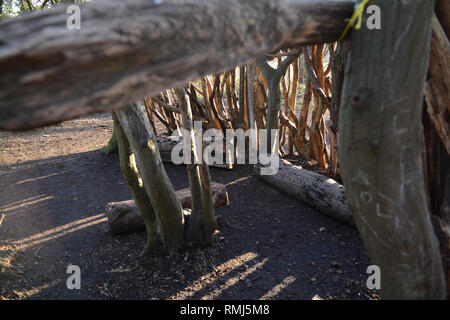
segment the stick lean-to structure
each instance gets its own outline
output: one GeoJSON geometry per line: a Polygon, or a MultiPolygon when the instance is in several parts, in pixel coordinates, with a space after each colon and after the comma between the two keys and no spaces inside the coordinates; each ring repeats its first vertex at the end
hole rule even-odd
{"type": "MultiPolygon", "coordinates": [[[[349,53],[322,45],[338,39],[354,10],[355,1],[201,0],[165,0],[161,5],[145,0],[108,0],[81,4],[81,30],[68,30],[66,7],[37,12],[0,23],[0,129],[17,130],[34,128],[94,112],[114,110],[132,150],[136,161],[137,168],[157,218],[162,241],[172,255],[182,246],[185,221],[181,205],[164,169],[150,114],[154,114],[171,132],[179,128],[174,113],[183,113],[169,93],[152,98],[165,89],[178,87],[212,73],[211,83],[207,76],[202,79],[201,90],[191,83],[185,92],[196,113],[188,116],[190,121],[198,117],[224,132],[232,123],[233,129],[250,127],[265,128],[271,104],[278,115],[273,117],[274,126],[287,131],[290,149],[315,156],[321,167],[326,168],[326,151],[322,138],[314,135],[325,131],[321,128],[323,112],[328,108],[339,124],[338,157],[345,186],[345,199],[342,186],[285,164],[278,174],[265,180],[299,199],[323,209],[329,215],[356,225],[374,263],[381,268],[381,297],[388,299],[444,299],[450,283],[448,210],[437,216],[430,206],[430,188],[425,184],[434,174],[424,171],[424,163],[434,164],[422,156],[429,139],[424,138],[423,113],[425,100],[428,112],[444,147],[448,147],[447,127],[448,111],[443,101],[448,101],[445,60],[449,47],[445,23],[440,27],[437,18],[432,23],[434,0],[370,1],[381,8],[381,31],[363,27],[351,34],[349,53]],[[297,55],[297,47],[316,44],[304,50],[304,66],[307,71],[306,89],[300,118],[295,115],[296,80],[281,81],[286,110],[280,110],[280,80],[275,81],[268,93],[276,92],[274,103],[268,103],[263,78],[268,82],[266,57],[279,55],[279,63],[283,64],[282,56],[297,55]],[[323,62],[325,48],[329,50],[331,65],[335,64],[333,84],[339,79],[343,85],[334,87],[326,77],[323,62]],[[309,136],[317,148],[305,148],[308,107],[313,98],[315,105],[309,136]],[[222,99],[225,93],[231,117],[224,117],[222,99]],[[256,106],[265,106],[245,121],[254,100],[256,106]],[[432,223],[437,220],[445,232],[442,241],[432,223]],[[203,95],[204,109],[200,105],[196,93],[203,95]],[[239,65],[239,86],[233,69],[239,65]],[[238,87],[239,99],[234,93],[238,87]]],[[[209,173],[205,170],[202,197],[211,194],[209,173]]],[[[299,75],[300,59],[296,63],[289,71],[299,75]]],[[[441,22],[449,19],[438,17],[441,22]]]]}

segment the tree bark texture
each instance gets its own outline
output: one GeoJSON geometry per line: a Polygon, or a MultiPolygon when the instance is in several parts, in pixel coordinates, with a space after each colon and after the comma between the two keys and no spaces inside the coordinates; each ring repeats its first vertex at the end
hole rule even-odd
{"type": "Polygon", "coordinates": [[[291,196],[315,208],[324,214],[330,217],[341,221],[349,225],[354,226],[352,214],[347,204],[345,197],[344,187],[334,180],[323,175],[302,168],[302,167],[293,165],[285,160],[280,160],[280,164],[279,171],[273,175],[259,175],[261,164],[256,165],[254,170],[262,180],[275,186],[291,196]]]}
{"type": "Polygon", "coordinates": [[[428,68],[431,33],[431,21],[435,1],[423,0],[391,1],[374,0],[370,3],[381,7],[381,30],[368,30],[364,20],[360,30],[353,30],[350,42],[349,60],[346,69],[342,97],[339,122],[340,133],[338,138],[339,154],[346,194],[354,219],[371,257],[373,263],[381,268],[381,297],[387,299],[442,299],[447,295],[438,241],[432,227],[428,205],[421,157],[424,142],[421,118],[425,83],[428,68]]]}
{"type": "Polygon", "coordinates": [[[180,203],[176,197],[175,192],[165,170],[159,154],[157,142],[155,137],[150,127],[145,108],[140,102],[118,110],[116,112],[117,117],[124,131],[132,149],[140,176],[149,197],[155,213],[158,226],[158,232],[167,251],[172,255],[176,253],[181,247],[183,243],[183,234],[184,222],[182,208],[180,203]]]}
{"type": "Polygon", "coordinates": [[[157,222],[155,213],[149,197],[143,185],[142,184],[136,164],[135,158],[127,138],[119,122],[117,115],[113,111],[112,115],[114,122],[114,131],[116,134],[116,138],[119,151],[120,164],[123,176],[133,196],[135,202],[141,214],[143,223],[145,224],[147,236],[147,240],[146,245],[143,251],[143,254],[150,252],[155,248],[158,242],[157,226],[157,222]]]}

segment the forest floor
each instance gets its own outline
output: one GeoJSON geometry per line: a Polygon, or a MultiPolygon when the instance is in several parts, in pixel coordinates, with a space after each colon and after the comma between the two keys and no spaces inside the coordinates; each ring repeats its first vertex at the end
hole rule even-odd
{"type": "MultiPolygon", "coordinates": [[[[195,246],[187,247],[174,257],[162,256],[138,257],[145,243],[145,231],[119,236],[111,236],[104,211],[108,202],[132,199],[122,176],[117,154],[106,155],[102,151],[112,132],[112,120],[108,114],[97,114],[36,130],[18,133],[0,132],[0,222],[0,259],[0,299],[371,299],[377,296],[366,288],[366,269],[371,264],[363,243],[356,230],[322,215],[315,210],[258,179],[249,166],[241,165],[230,171],[210,168],[213,181],[225,184],[230,197],[230,205],[216,210],[219,227],[213,246],[205,249],[195,246]],[[66,283],[68,276],[67,269],[70,264],[79,265],[81,272],[81,289],[68,290],[66,283]]],[[[189,186],[185,167],[165,164],[167,172],[176,190],[189,186]]]]}

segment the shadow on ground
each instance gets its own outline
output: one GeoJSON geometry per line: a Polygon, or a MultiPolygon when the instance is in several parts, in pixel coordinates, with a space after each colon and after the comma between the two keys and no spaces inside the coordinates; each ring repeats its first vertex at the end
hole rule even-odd
{"type": "MultiPolygon", "coordinates": [[[[5,218],[0,229],[0,253],[2,265],[0,296],[4,298],[59,299],[258,299],[368,299],[371,293],[365,288],[366,270],[370,261],[357,231],[327,217],[261,181],[253,175],[249,166],[239,166],[231,171],[211,168],[212,179],[226,185],[231,203],[228,207],[216,209],[219,227],[214,246],[209,248],[188,247],[175,257],[159,256],[140,258],[139,254],[145,243],[145,232],[140,232],[114,237],[110,233],[103,213],[107,202],[131,199],[131,195],[121,175],[117,154],[107,155],[97,150],[88,152],[19,163],[13,166],[0,166],[0,205],[5,218]],[[81,268],[81,290],[69,290],[66,285],[67,268],[72,263],[81,268]]],[[[188,187],[188,181],[185,167],[166,164],[166,170],[176,190],[188,187]]]]}

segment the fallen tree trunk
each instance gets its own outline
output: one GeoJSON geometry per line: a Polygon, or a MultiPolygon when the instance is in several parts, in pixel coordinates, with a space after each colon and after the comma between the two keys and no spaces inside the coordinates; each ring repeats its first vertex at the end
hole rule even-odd
{"type": "MultiPolygon", "coordinates": [[[[114,202],[108,203],[106,207],[106,214],[111,230],[114,235],[130,232],[144,228],[145,228],[144,222],[137,206],[134,200],[127,200],[129,201],[114,202]]],[[[214,182],[211,184],[212,190],[212,198],[213,204],[216,208],[225,206],[229,204],[228,194],[224,185],[214,182]]],[[[184,209],[191,208],[192,204],[190,189],[186,188],[175,192],[178,199],[184,209]]]]}
{"type": "Polygon", "coordinates": [[[339,220],[354,227],[352,215],[348,207],[345,197],[344,187],[334,180],[325,176],[292,164],[285,160],[280,160],[280,166],[278,172],[273,175],[260,175],[260,168],[264,166],[260,164],[254,166],[254,170],[258,175],[259,178],[275,186],[291,196],[310,205],[329,217],[339,220]]]}
{"type": "Polygon", "coordinates": [[[117,109],[141,98],[155,95],[165,89],[180,86],[203,75],[215,73],[250,62],[269,51],[288,46],[334,41],[339,37],[354,9],[354,2],[322,0],[313,1],[295,0],[181,0],[165,1],[159,4],[146,0],[110,0],[81,3],[81,29],[69,29],[67,23],[70,16],[66,12],[67,6],[30,13],[18,18],[0,22],[0,128],[11,130],[35,128],[90,113],[117,109]]]}

